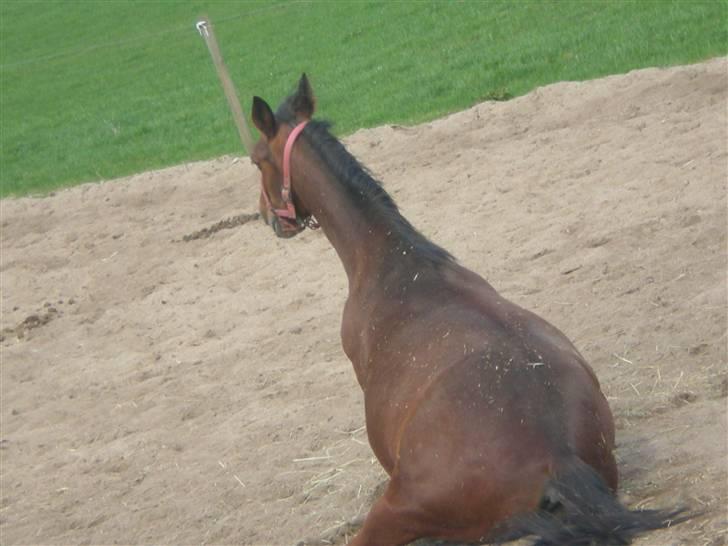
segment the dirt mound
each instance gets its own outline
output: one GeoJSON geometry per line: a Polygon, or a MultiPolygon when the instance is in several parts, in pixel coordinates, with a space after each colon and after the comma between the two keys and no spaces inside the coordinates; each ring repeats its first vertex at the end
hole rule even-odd
{"type": "MultiPolygon", "coordinates": [[[[0,330],[44,324],[23,337],[6,333],[2,342],[0,524],[3,544],[293,544],[307,537],[330,536],[343,543],[351,530],[340,525],[365,514],[384,476],[367,445],[361,394],[337,337],[347,283],[340,263],[322,233],[308,231],[291,240],[278,240],[262,222],[247,222],[257,209],[259,176],[248,163],[222,158],[57,192],[54,196],[1,201],[2,286],[0,330]],[[247,219],[232,230],[214,222],[229,217],[247,219]],[[54,314],[43,303],[74,300],[54,314]]],[[[547,318],[570,336],[595,368],[615,414],[623,498],[633,506],[671,506],[684,503],[706,514],[682,525],[642,537],[637,544],[724,544],[726,524],[726,162],[726,58],[692,66],[643,70],[590,82],[554,84],[508,102],[488,102],[425,125],[362,130],[345,140],[352,152],[382,180],[407,217],[424,233],[488,279],[503,295],[547,318]]]]}
{"type": "Polygon", "coordinates": [[[223,229],[231,229],[245,224],[254,220],[260,219],[260,213],[254,213],[246,214],[244,213],[224,219],[207,227],[182,237],[182,241],[186,242],[209,237],[223,229]]]}
{"type": "Polygon", "coordinates": [[[3,328],[0,334],[0,342],[4,341],[6,337],[13,336],[19,340],[25,338],[29,331],[42,326],[48,323],[54,318],[58,317],[58,310],[46,302],[44,306],[45,310],[39,313],[34,313],[28,316],[13,328],[3,328]]]}

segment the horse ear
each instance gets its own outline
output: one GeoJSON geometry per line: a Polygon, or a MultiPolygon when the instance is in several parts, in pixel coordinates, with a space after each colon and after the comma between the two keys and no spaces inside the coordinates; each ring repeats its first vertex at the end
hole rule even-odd
{"type": "Polygon", "coordinates": [[[276,134],[278,130],[278,124],[272,111],[268,104],[262,99],[260,97],[254,96],[252,110],[252,118],[255,125],[268,139],[272,139],[276,134]]]}
{"type": "Polygon", "coordinates": [[[297,90],[294,97],[292,106],[297,119],[301,121],[304,120],[310,120],[314,114],[315,106],[315,99],[312,88],[305,73],[303,73],[299,81],[297,90]]]}

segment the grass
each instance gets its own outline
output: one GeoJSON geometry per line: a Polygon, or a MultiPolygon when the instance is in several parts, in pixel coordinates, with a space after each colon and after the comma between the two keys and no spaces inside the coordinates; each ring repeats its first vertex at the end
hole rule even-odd
{"type": "Polygon", "coordinates": [[[338,134],[386,123],[410,124],[425,121],[488,99],[502,99],[523,94],[537,86],[561,80],[583,80],[642,67],[691,63],[728,52],[728,1],[662,1],[380,2],[233,2],[155,1],[39,2],[4,0],[0,5],[0,196],[42,193],[78,182],[107,179],[191,160],[243,153],[207,50],[193,27],[199,15],[206,12],[213,21],[222,51],[247,113],[253,93],[264,97],[274,104],[292,89],[302,70],[308,72],[319,100],[320,116],[335,120],[338,134]]]}

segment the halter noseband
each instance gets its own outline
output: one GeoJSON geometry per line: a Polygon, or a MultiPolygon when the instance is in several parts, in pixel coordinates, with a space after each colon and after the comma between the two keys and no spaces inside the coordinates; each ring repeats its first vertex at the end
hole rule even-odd
{"type": "Polygon", "coordinates": [[[303,130],[308,122],[308,120],[298,124],[291,132],[288,137],[284,148],[283,167],[283,186],[281,192],[281,197],[286,207],[278,209],[274,208],[261,179],[261,191],[268,208],[279,221],[278,224],[283,232],[292,231],[296,231],[303,226],[315,229],[320,226],[312,216],[305,219],[299,219],[291,195],[291,188],[290,159],[293,146],[296,140],[303,130]]]}

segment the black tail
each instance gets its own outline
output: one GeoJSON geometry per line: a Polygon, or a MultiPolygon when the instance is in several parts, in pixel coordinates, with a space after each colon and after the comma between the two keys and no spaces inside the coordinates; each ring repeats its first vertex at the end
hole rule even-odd
{"type": "Polygon", "coordinates": [[[618,501],[595,470],[579,459],[573,458],[547,486],[541,510],[517,518],[509,523],[509,528],[517,534],[535,535],[534,546],[556,546],[626,545],[631,543],[633,537],[643,532],[666,527],[684,521],[694,516],[684,514],[685,508],[670,510],[630,510],[618,501]]]}

